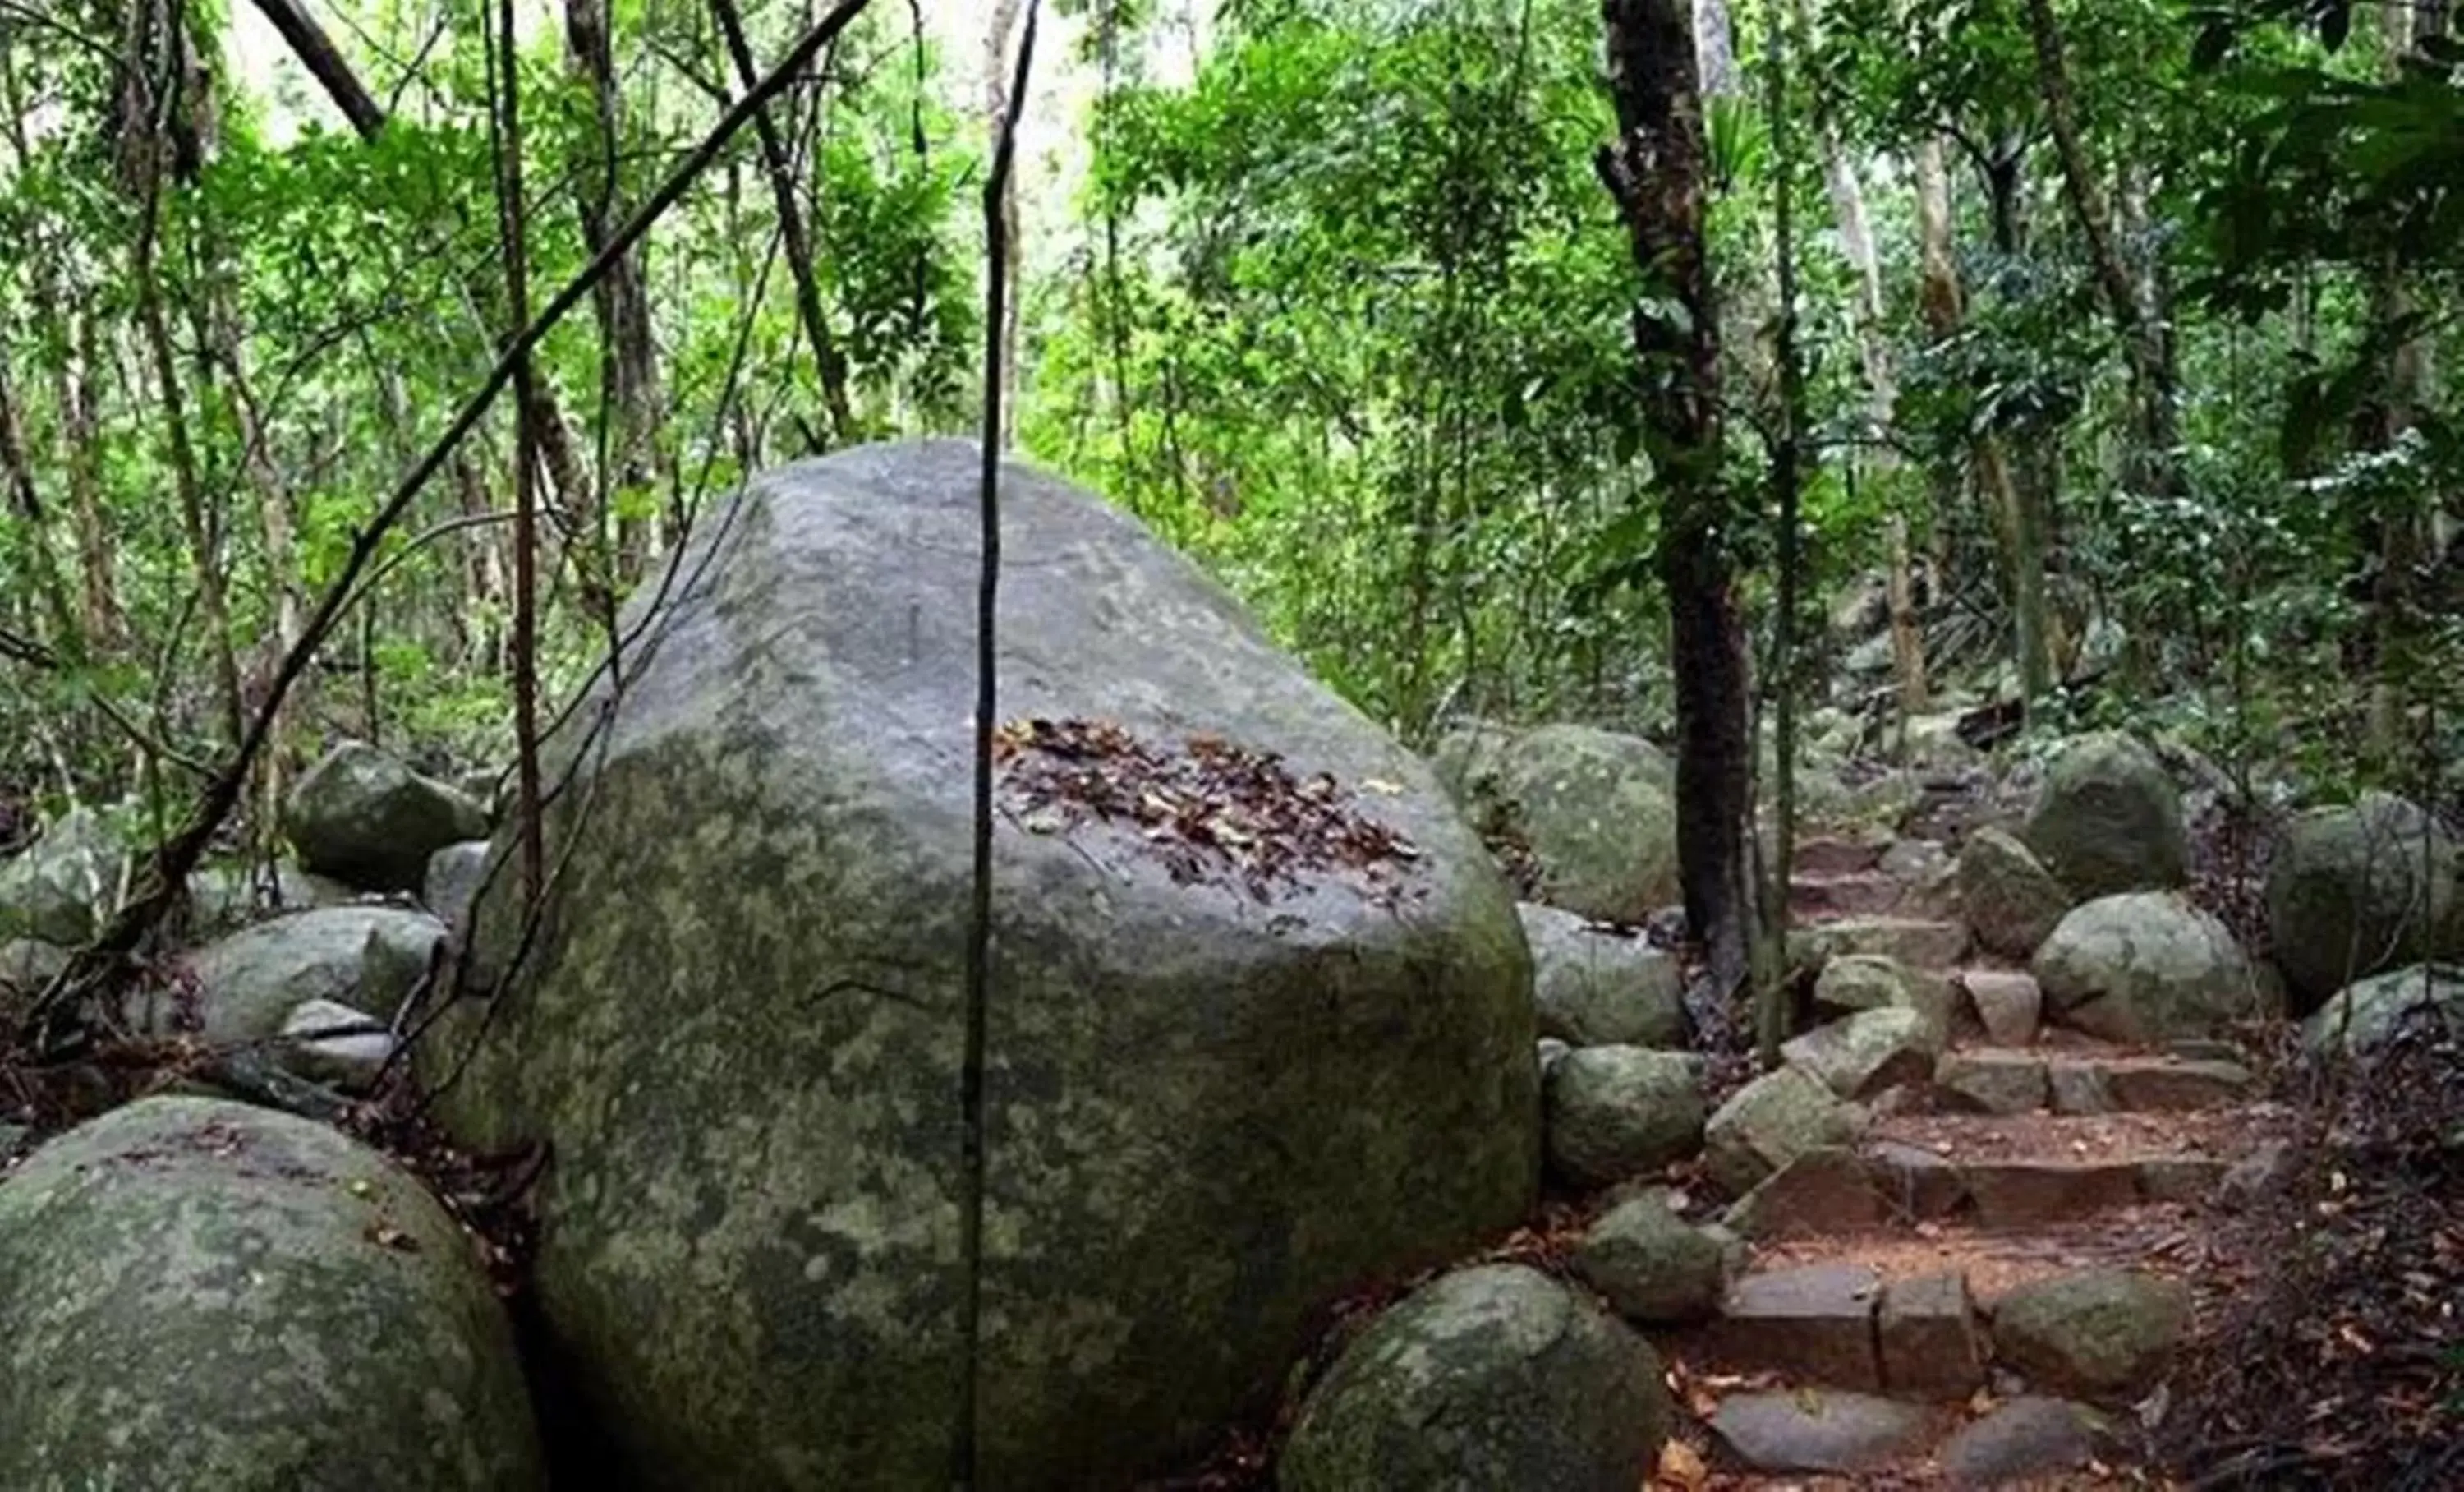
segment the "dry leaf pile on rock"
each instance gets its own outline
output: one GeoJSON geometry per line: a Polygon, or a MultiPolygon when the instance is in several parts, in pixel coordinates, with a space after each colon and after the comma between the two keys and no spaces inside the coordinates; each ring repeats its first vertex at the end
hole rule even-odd
{"type": "MultiPolygon", "coordinates": [[[[1236,883],[1263,902],[1310,876],[1349,871],[1365,875],[1379,895],[1393,895],[1401,870],[1419,857],[1406,836],[1358,811],[1353,793],[1326,773],[1297,778],[1276,754],[1253,750],[1212,735],[1194,735],[1178,746],[1143,741],[1120,724],[1104,720],[1038,718],[1008,721],[996,734],[995,754],[1004,809],[1032,833],[1062,833],[1094,820],[1135,833],[1181,883],[1236,883]]],[[[1368,778],[1361,790],[1393,794],[1401,788],[1368,778]]]]}

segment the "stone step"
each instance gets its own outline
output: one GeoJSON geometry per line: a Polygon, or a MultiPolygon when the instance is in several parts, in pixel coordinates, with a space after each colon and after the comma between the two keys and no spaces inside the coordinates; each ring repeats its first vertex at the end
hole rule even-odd
{"type": "Polygon", "coordinates": [[[1894,958],[1912,969],[1945,971],[1956,968],[1969,946],[1969,931],[1964,924],[1949,920],[1881,915],[1857,915],[1814,923],[1790,929],[1788,940],[1791,968],[1818,969],[1833,958],[1847,954],[1876,954],[1894,958]]]}
{"type": "Polygon", "coordinates": [[[1816,836],[1798,839],[1793,846],[1792,874],[1803,876],[1857,875],[1877,870],[1888,847],[1888,841],[1867,843],[1832,836],[1816,836]]]}
{"type": "Polygon", "coordinates": [[[1715,1484],[1729,1491],[1807,1492],[1806,1475],[1821,1478],[1814,1486],[2068,1487],[2119,1485],[2109,1475],[2095,1475],[2093,1465],[2128,1454],[2130,1421],[2073,1400],[2035,1393],[2001,1400],[1987,1394],[1954,1408],[1778,1380],[1721,1394],[1703,1416],[1703,1436],[1724,1460],[1748,1469],[1723,1473],[1715,1484]],[[2095,1476],[2089,1482],[2066,1480],[2079,1474],[2095,1476]]]}
{"type": "Polygon", "coordinates": [[[2246,1101],[2257,1090],[2257,1077],[2240,1062],[2080,1048],[1961,1046],[1946,1053],[1936,1064],[1932,1085],[1937,1102],[1947,1107],[2008,1117],[2044,1111],[2061,1115],[2187,1112],[2224,1107],[2246,1101]]]}
{"type": "Polygon", "coordinates": [[[1901,905],[1910,893],[1907,887],[1897,878],[1881,871],[1795,875],[1791,881],[1790,910],[1801,919],[1812,921],[1886,914],[1901,905]]]}
{"type": "Polygon", "coordinates": [[[2145,1378],[2187,1325],[2188,1292],[2177,1272],[2145,1255],[2119,1259],[2108,1247],[2057,1244],[2058,1235],[2021,1240],[1969,1235],[1947,1236],[1925,1250],[1902,1248],[1774,1258],[1730,1283],[1715,1319],[1671,1341],[1671,1351],[1692,1370],[1747,1379],[1770,1373],[1801,1384],[1934,1404],[1965,1402],[1986,1386],[1995,1366],[2050,1392],[2104,1394],[2145,1385],[2145,1378]],[[2161,1350],[2142,1352],[2143,1361],[2108,1375],[2079,1374],[2063,1359],[2035,1350],[2037,1325],[2048,1315],[2087,1318],[2115,1300],[2144,1302],[2160,1321],[2161,1350]],[[2008,1328],[1998,1343],[1989,1325],[1998,1320],[2008,1328]]]}
{"type": "Polygon", "coordinates": [[[1888,1233],[1954,1221],[1988,1230],[2022,1229],[2150,1204],[2211,1201],[2233,1166],[2262,1147],[2283,1117],[2273,1105],[2247,1104],[2237,1108],[2178,1112],[2003,1116],[1981,1114],[1896,1115],[1875,1122],[1856,1145],[1809,1149],[1755,1187],[1729,1210],[1726,1221],[1738,1235],[1756,1241],[1814,1236],[1888,1233]]]}

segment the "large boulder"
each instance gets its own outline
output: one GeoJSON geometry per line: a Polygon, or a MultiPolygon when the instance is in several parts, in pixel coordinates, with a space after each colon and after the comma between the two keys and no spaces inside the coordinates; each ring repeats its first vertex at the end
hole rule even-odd
{"type": "Polygon", "coordinates": [[[80,946],[92,938],[103,916],[110,912],[120,887],[123,853],[99,815],[90,808],[77,808],[51,826],[39,839],[0,865],[0,943],[22,937],[60,946],[80,946]]]}
{"type": "Polygon", "coordinates": [[[1639,1334],[1574,1290],[1527,1266],[1497,1263],[1442,1276],[1385,1312],[1350,1346],[1308,1398],[1276,1471],[1282,1492],[1460,1492],[1548,1488],[1554,1492],[1630,1492],[1649,1478],[1673,1419],[1658,1356],[1639,1334]]]}
{"type": "Polygon", "coordinates": [[[404,763],[364,743],[347,742],[337,747],[300,778],[285,806],[282,824],[305,869],[370,891],[419,891],[430,856],[449,844],[486,837],[490,827],[485,808],[454,787],[420,775],[404,763]]]}
{"type": "Polygon", "coordinates": [[[2351,806],[2312,811],[2298,816],[2276,848],[2266,886],[2271,946],[2297,1009],[2306,1011],[2347,983],[2394,967],[2464,952],[2464,868],[2456,844],[2416,805],[2389,795],[2370,792],[2351,806]]]}
{"type": "Polygon", "coordinates": [[[1956,865],[1961,910],[1984,948],[2021,961],[2032,956],[2073,902],[2063,885],[2018,838],[1990,825],[1975,832],[1963,847],[1956,865]]]}
{"type": "Polygon", "coordinates": [[[2330,998],[2308,1017],[2303,1026],[2304,1043],[2316,1054],[2364,1054],[2387,1046],[2415,1015],[2432,1016],[2453,1035],[2464,1039],[2464,967],[2450,965],[2418,965],[2357,981],[2330,998]]]}
{"type": "Polygon", "coordinates": [[[1641,938],[1600,928],[1577,915],[1528,903],[1519,909],[1531,954],[1540,1032],[1577,1047],[1617,1044],[1674,1048],[1685,1044],[1685,1021],[1676,961],[1641,938]]]}
{"type": "Polygon", "coordinates": [[[2119,1042],[2145,1043],[2224,1035],[2233,1024],[2268,1013],[2273,993],[2232,933],[2220,921],[2176,893],[2145,892],[2100,898],[2068,912],[2038,950],[2031,966],[2050,1010],[2073,1026],[2119,1042]]]}
{"type": "Polygon", "coordinates": [[[1529,848],[1537,868],[1536,895],[1545,903],[1595,920],[1633,924],[1679,898],[1672,768],[1665,756],[1644,740],[1588,726],[1559,723],[1503,734],[1495,726],[1480,726],[1441,743],[1438,752],[1463,814],[1485,833],[1515,838],[1529,848]]]}
{"type": "Polygon", "coordinates": [[[2072,741],[2053,763],[2020,837],[2076,899],[2082,901],[2128,891],[2174,887],[2188,880],[2189,846],[2181,795],[2159,759],[2131,736],[2102,731],[2072,741]]]}
{"type": "MultiPolygon", "coordinates": [[[[959,1347],[960,1064],[970,897],[979,449],[943,441],[857,449],[765,474],[715,511],[628,612],[622,698],[599,684],[547,746],[549,779],[575,773],[545,824],[554,895],[522,959],[517,878],[499,877],[477,903],[473,969],[500,991],[441,1019],[421,1060],[471,1059],[445,1114],[473,1143],[551,1142],[535,1278],[542,1325],[617,1456],[649,1484],[903,1490],[947,1475],[959,1347]]],[[[1537,1194],[1540,1110],[1529,960],[1509,888],[1420,762],[1282,655],[1227,594],[1120,511],[1029,468],[1002,475],[1007,547],[1000,629],[1004,733],[995,830],[981,1378],[984,1481],[1010,1489],[1114,1485],[1196,1449],[1284,1372],[1321,1309],[1352,1288],[1451,1258],[1521,1220],[1537,1194]]]]}
{"type": "Polygon", "coordinates": [[[89,1487],[213,1488],[220,1492],[349,1488],[362,1492],[525,1492],[547,1485],[511,1329],[471,1242],[415,1179],[338,1131],[277,1112],[210,1100],[163,1097],[124,1106],[50,1142],[0,1186],[0,1486],[31,1492],[89,1487]]]}
{"type": "Polygon", "coordinates": [[[152,1031],[191,1033],[211,1044],[256,1040],[278,1035],[292,1012],[307,1002],[324,1001],[389,1017],[427,970],[435,946],[447,935],[444,925],[424,913],[394,907],[357,904],[312,909],[264,921],[182,956],[180,977],[165,991],[150,996],[143,1023],[152,1031]]]}

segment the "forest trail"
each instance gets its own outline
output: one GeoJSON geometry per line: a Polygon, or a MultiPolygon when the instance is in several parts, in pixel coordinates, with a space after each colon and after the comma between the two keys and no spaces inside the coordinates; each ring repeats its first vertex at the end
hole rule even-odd
{"type": "Polygon", "coordinates": [[[1854,1147],[1802,1154],[1728,1214],[1751,1253],[1713,1320],[1663,1340],[1713,1487],[1797,1489],[2013,1485],[2071,1488],[2143,1484],[2122,1448],[2165,1413],[2164,1368],[2236,1285],[2211,1224],[2291,1118],[2267,1099],[2244,1053],[2213,1040],[2128,1047],[2051,1023],[2030,975],[1980,952],[1925,879],[1883,869],[1883,846],[1820,837],[1799,847],[1791,910],[1832,949],[1896,952],[1946,996],[1949,1038],[1931,1080],[1884,1092],[1854,1147]]]}

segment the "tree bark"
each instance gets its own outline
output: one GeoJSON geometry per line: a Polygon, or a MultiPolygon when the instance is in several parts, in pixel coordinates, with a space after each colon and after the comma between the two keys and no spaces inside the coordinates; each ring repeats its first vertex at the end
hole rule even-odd
{"type": "MultiPolygon", "coordinates": [[[[1903,719],[1924,713],[1930,694],[1922,637],[1915,612],[1913,576],[1904,497],[1900,488],[1900,464],[1888,439],[1897,399],[1896,368],[1885,322],[1881,272],[1861,185],[1822,94],[1817,91],[1814,128],[1841,248],[1855,272],[1853,309],[1867,393],[1867,438],[1854,457],[1864,465],[1871,479],[1885,485],[1890,509],[1886,523],[1890,631],[1903,719]]],[[[1799,27],[1810,36],[1814,27],[1810,0],[1793,0],[1799,27]]]]}
{"type": "MultiPolygon", "coordinates": [[[[1970,460],[1991,525],[2003,551],[2013,618],[2014,649],[2024,704],[2031,706],[2050,688],[2052,672],[2045,582],[2045,550],[2040,504],[2015,480],[2001,437],[1986,430],[1970,439],[1970,460]]],[[[1964,297],[1952,253],[1948,182],[1939,140],[1926,140],[1915,151],[1922,284],[1920,300],[1929,334],[1939,343],[1956,333],[1964,317],[1964,297]]]]}
{"type": "Polygon", "coordinates": [[[75,656],[78,649],[75,617],[55,560],[48,510],[41,498],[27,453],[23,424],[9,367],[5,337],[0,337],[0,482],[5,482],[11,505],[25,524],[25,549],[34,587],[43,603],[52,633],[47,640],[55,650],[75,656]]]}
{"type": "MultiPolygon", "coordinates": [[[[593,293],[602,349],[601,395],[612,416],[612,450],[602,450],[601,479],[613,518],[614,577],[624,587],[640,578],[648,554],[649,494],[658,480],[658,379],[649,315],[645,245],[637,244],[620,257],[593,293]]],[[[619,182],[623,102],[615,72],[608,0],[565,0],[566,35],[571,68],[590,91],[597,126],[597,158],[578,161],[574,174],[576,204],[585,247],[595,256],[606,243],[611,227],[627,215],[619,182]]],[[[518,325],[521,308],[515,307],[512,319],[518,325]]]]}
{"type": "Polygon", "coordinates": [[[253,0],[260,11],[363,138],[372,138],[385,123],[385,111],[363,86],[340,53],[297,0],[253,0]]]}
{"type": "Polygon", "coordinates": [[[1740,517],[1724,484],[1719,397],[1718,312],[1704,234],[1708,163],[1690,18],[1679,0],[1605,0],[1606,63],[1619,134],[1597,157],[1598,171],[1620,210],[1635,263],[1659,295],[1637,308],[1632,326],[1643,384],[1639,412],[1661,500],[1658,566],[1671,609],[1678,742],[1677,797],[1681,876],[1689,924],[1707,951],[1714,979],[1729,991],[1746,977],[1755,931],[1749,855],[1751,747],[1748,732],[1749,688],[1733,542],[1740,517]]]}
{"type": "Polygon", "coordinates": [[[2130,378],[2133,446],[2127,479],[2140,491],[2167,496],[2179,491],[2175,450],[2178,441],[2167,329],[2143,300],[2117,245],[2113,213],[2096,178],[2080,128],[2062,35],[2050,0],[2027,0],[2027,12],[2040,92],[2073,212],[2084,239],[2096,279],[2121,340],[2130,378]]]}
{"type": "MultiPolygon", "coordinates": [[[[856,429],[849,392],[847,365],[826,315],[812,266],[812,247],[796,189],[794,161],[785,140],[766,109],[757,113],[753,121],[778,213],[799,314],[807,341],[813,349],[824,398],[831,419],[833,440],[842,446],[855,439],[856,429]]],[[[759,75],[734,0],[710,0],[739,85],[746,86],[759,75]]]]}
{"type": "MultiPolygon", "coordinates": [[[[1002,181],[1000,205],[1004,239],[1010,248],[1001,270],[1004,278],[1002,321],[999,328],[1001,423],[999,442],[1005,449],[1015,444],[1019,362],[1017,351],[1021,313],[1020,279],[1022,256],[1018,186],[1014,173],[1002,181]]],[[[996,137],[1002,128],[1009,101],[1006,61],[1009,40],[1020,11],[1019,0],[993,0],[985,48],[984,83],[985,115],[996,137]]]]}

